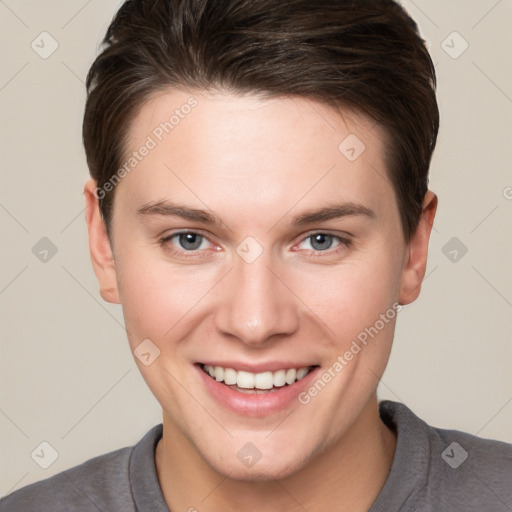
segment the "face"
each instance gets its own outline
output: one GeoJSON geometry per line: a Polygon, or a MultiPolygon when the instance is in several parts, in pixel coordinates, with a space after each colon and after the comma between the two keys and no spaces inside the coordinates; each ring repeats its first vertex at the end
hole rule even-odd
{"type": "Polygon", "coordinates": [[[112,225],[112,254],[93,197],[89,192],[88,218],[93,259],[104,299],[122,304],[130,345],[143,376],[163,408],[164,424],[195,457],[199,456],[215,470],[242,479],[278,478],[293,474],[345,437],[374,397],[375,390],[389,357],[398,306],[414,299],[421,283],[427,234],[408,244],[404,241],[396,199],[384,165],[385,133],[371,120],[350,110],[340,112],[305,98],[259,99],[255,96],[172,91],[157,95],[140,109],[130,129],[125,171],[116,187],[112,225]]]}

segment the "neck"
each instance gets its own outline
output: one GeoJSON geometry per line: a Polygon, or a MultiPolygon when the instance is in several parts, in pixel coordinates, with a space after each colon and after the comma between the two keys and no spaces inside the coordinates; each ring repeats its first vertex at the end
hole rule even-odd
{"type": "Polygon", "coordinates": [[[164,417],[163,436],[157,446],[155,458],[157,473],[165,500],[171,511],[186,511],[211,512],[220,510],[233,511],[297,512],[307,510],[312,512],[330,509],[340,511],[367,512],[377,497],[385,482],[390,470],[396,446],[396,437],[380,419],[375,395],[366,405],[357,419],[344,436],[328,449],[310,459],[307,465],[294,474],[281,480],[251,481],[234,480],[217,472],[207,464],[183,435],[164,417]]]}

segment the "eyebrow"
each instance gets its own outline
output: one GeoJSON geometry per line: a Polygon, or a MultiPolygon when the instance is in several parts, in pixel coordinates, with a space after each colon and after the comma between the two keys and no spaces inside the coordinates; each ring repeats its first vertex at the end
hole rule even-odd
{"type": "Polygon", "coordinates": [[[163,201],[151,202],[146,204],[139,208],[136,213],[140,216],[148,215],[163,216],[176,216],[188,220],[201,222],[206,224],[217,225],[221,224],[220,220],[214,215],[204,210],[191,208],[184,206],[175,204],[162,200],[163,201]]]}
{"type": "Polygon", "coordinates": [[[304,212],[293,219],[292,223],[298,226],[350,216],[364,216],[373,219],[377,218],[375,212],[366,206],[359,203],[349,202],[334,204],[324,207],[304,212]]]}
{"type": "MultiPolygon", "coordinates": [[[[359,203],[348,202],[333,204],[304,212],[292,219],[291,224],[299,226],[350,216],[364,216],[372,219],[376,218],[375,212],[366,206],[359,203]]],[[[159,216],[173,216],[180,217],[187,220],[200,222],[209,225],[220,225],[222,224],[219,218],[210,212],[200,209],[190,208],[186,206],[172,203],[162,200],[148,203],[139,208],[136,213],[140,216],[150,215],[159,216]]]]}

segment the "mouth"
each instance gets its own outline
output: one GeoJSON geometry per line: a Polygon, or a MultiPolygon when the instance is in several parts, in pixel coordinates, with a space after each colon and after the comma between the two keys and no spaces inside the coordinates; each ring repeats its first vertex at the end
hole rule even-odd
{"type": "Polygon", "coordinates": [[[274,362],[254,367],[241,363],[236,365],[227,363],[221,367],[222,362],[194,363],[200,385],[205,392],[218,406],[237,416],[254,417],[269,417],[304,406],[298,399],[301,393],[315,382],[321,371],[321,367],[317,365],[308,366],[274,362]]]}
{"type": "Polygon", "coordinates": [[[283,389],[289,387],[305,378],[312,371],[317,367],[317,365],[293,368],[285,368],[274,371],[267,371],[256,373],[241,370],[237,370],[229,367],[215,366],[204,364],[199,364],[201,370],[213,380],[234,391],[245,394],[263,394],[274,393],[283,389]]]}

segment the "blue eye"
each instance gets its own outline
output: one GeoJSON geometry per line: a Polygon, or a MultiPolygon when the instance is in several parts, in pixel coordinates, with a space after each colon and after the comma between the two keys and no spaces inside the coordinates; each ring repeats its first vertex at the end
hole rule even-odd
{"type": "Polygon", "coordinates": [[[204,249],[207,249],[210,243],[206,237],[198,233],[190,231],[183,231],[167,236],[160,240],[160,244],[175,252],[192,252],[204,249]]]}
{"type": "Polygon", "coordinates": [[[178,241],[181,247],[186,250],[195,250],[199,249],[204,239],[203,236],[196,233],[189,232],[187,233],[179,233],[172,238],[178,238],[178,241]]]}
{"type": "MultiPolygon", "coordinates": [[[[191,257],[198,257],[203,258],[212,256],[212,251],[217,251],[221,249],[214,244],[205,236],[199,233],[192,231],[183,231],[168,235],[164,238],[160,239],[160,244],[169,252],[179,257],[187,255],[191,257]]],[[[340,236],[322,232],[318,232],[306,236],[296,247],[310,254],[311,257],[318,256],[322,253],[333,256],[348,249],[351,245],[350,239],[341,238],[340,236]]]]}
{"type": "Polygon", "coordinates": [[[302,249],[311,250],[318,252],[326,252],[343,244],[348,245],[348,243],[339,237],[325,233],[319,232],[314,234],[307,236],[299,245],[302,249]],[[302,244],[308,244],[305,246],[302,244]]]}
{"type": "Polygon", "coordinates": [[[317,251],[322,251],[330,249],[333,245],[334,237],[331,235],[323,233],[318,233],[307,237],[310,241],[312,248],[317,251]]]}

